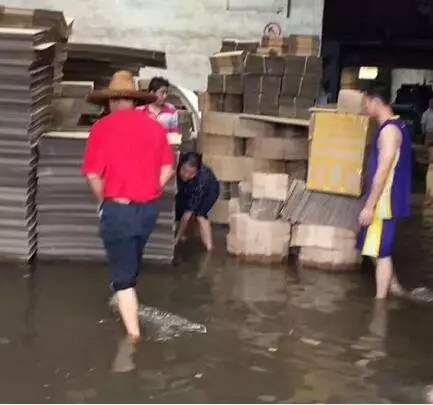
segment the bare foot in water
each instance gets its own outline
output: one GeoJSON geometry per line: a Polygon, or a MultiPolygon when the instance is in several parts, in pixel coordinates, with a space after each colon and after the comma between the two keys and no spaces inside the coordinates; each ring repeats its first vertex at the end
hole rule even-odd
{"type": "Polygon", "coordinates": [[[136,345],[140,338],[134,337],[127,335],[119,342],[117,353],[112,366],[112,371],[118,373],[123,373],[132,371],[136,368],[133,356],[136,350],[136,345]]]}

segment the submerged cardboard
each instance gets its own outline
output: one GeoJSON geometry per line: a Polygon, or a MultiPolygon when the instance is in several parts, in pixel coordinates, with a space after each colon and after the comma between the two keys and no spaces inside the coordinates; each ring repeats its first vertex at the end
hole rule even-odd
{"type": "Polygon", "coordinates": [[[367,159],[367,149],[371,141],[375,127],[371,119],[365,116],[348,114],[320,112],[314,114],[310,131],[311,142],[307,188],[310,190],[327,192],[358,197],[362,195],[364,183],[364,175],[367,159]]]}
{"type": "Polygon", "coordinates": [[[360,258],[359,252],[355,249],[342,249],[336,250],[313,247],[304,247],[300,249],[299,261],[303,266],[313,268],[330,271],[342,271],[359,270],[360,258]]]}
{"type": "Polygon", "coordinates": [[[291,246],[296,247],[312,247],[337,250],[351,250],[355,249],[356,243],[356,233],[349,230],[330,226],[310,225],[300,224],[293,227],[292,232],[291,246]]]}

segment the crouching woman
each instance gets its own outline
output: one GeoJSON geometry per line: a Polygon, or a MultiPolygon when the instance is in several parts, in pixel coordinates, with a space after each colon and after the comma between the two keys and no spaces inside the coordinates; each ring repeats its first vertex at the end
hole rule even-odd
{"type": "Polygon", "coordinates": [[[213,240],[211,226],[208,215],[218,198],[220,190],[218,181],[210,168],[202,164],[201,154],[193,152],[189,152],[181,156],[178,166],[177,174],[178,188],[178,193],[176,197],[176,214],[179,225],[176,240],[176,244],[186,239],[186,231],[191,221],[197,219],[199,225],[201,238],[204,245],[209,252],[213,249],[213,240]]]}

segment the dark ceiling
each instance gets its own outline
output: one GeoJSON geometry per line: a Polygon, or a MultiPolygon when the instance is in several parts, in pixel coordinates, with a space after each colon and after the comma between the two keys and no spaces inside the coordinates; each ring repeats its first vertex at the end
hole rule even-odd
{"type": "Polygon", "coordinates": [[[325,6],[323,26],[323,35],[325,40],[368,40],[391,41],[402,39],[433,39],[433,0],[325,0],[325,6]]]}

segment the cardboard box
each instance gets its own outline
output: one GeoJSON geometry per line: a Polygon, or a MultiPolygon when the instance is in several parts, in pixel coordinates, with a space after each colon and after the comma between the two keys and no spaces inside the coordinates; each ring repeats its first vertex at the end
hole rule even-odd
{"type": "Polygon", "coordinates": [[[226,200],[218,199],[209,214],[209,220],[212,222],[210,223],[226,225],[229,223],[229,200],[226,200]]]}
{"type": "Polygon", "coordinates": [[[227,75],[212,74],[208,76],[208,86],[207,91],[211,94],[216,93],[220,93],[238,95],[243,95],[243,75],[239,74],[227,75]]]}
{"type": "Polygon", "coordinates": [[[345,229],[328,226],[313,225],[297,224],[292,229],[291,247],[312,247],[336,250],[351,250],[355,249],[357,236],[355,232],[345,229]]]}
{"type": "Polygon", "coordinates": [[[279,57],[288,55],[289,51],[289,47],[287,46],[279,47],[274,46],[270,47],[259,47],[256,52],[256,54],[266,56],[279,56],[279,57]]]}
{"type": "Polygon", "coordinates": [[[208,134],[200,133],[199,135],[198,144],[199,152],[206,155],[229,156],[243,156],[245,153],[245,140],[240,138],[230,137],[208,134]]]}
{"type": "Polygon", "coordinates": [[[308,165],[307,161],[289,161],[291,162],[286,162],[286,173],[291,177],[289,178],[306,181],[307,177],[307,171],[308,165]]]}
{"type": "Polygon", "coordinates": [[[231,113],[242,113],[243,109],[243,97],[239,95],[221,94],[210,94],[206,100],[206,111],[226,112],[231,113]]]}
{"type": "Polygon", "coordinates": [[[245,73],[262,74],[276,75],[282,76],[284,73],[285,63],[284,58],[277,56],[271,56],[252,54],[248,54],[245,61],[245,73]]]}
{"type": "Polygon", "coordinates": [[[308,127],[304,127],[300,126],[284,124],[277,124],[275,130],[275,136],[283,138],[302,137],[308,138],[308,127]]]}
{"type": "Polygon", "coordinates": [[[338,112],[342,113],[359,114],[365,114],[364,101],[364,96],[361,91],[348,89],[344,89],[339,92],[337,107],[338,112]]]}
{"type": "Polygon", "coordinates": [[[229,201],[229,218],[233,215],[241,213],[240,199],[238,198],[231,198],[229,201]]]}
{"type": "Polygon", "coordinates": [[[271,200],[282,201],[286,200],[288,194],[289,184],[289,176],[286,174],[273,174],[258,172],[254,172],[252,178],[252,195],[253,199],[266,199],[271,200]]]}
{"type": "Polygon", "coordinates": [[[364,171],[367,161],[367,148],[371,142],[375,126],[372,120],[365,116],[348,114],[320,112],[314,114],[310,130],[311,143],[307,186],[308,190],[321,191],[358,197],[362,195],[364,183],[364,171]]]}
{"type": "Polygon", "coordinates": [[[311,114],[310,109],[314,104],[316,100],[305,98],[307,99],[297,97],[293,98],[288,97],[284,96],[280,96],[279,104],[279,115],[282,117],[302,119],[310,119],[311,114]]]}
{"type": "Polygon", "coordinates": [[[251,179],[253,171],[254,172],[277,173],[286,173],[286,162],[277,160],[273,160],[258,158],[253,158],[251,161],[251,179]]]}
{"type": "Polygon", "coordinates": [[[282,80],[281,76],[271,75],[246,74],[244,77],[244,94],[260,94],[258,93],[268,94],[271,96],[279,96],[280,92],[282,80]]]}
{"type": "Polygon", "coordinates": [[[201,126],[201,130],[203,133],[207,133],[215,135],[228,136],[235,136],[239,132],[238,129],[240,119],[239,114],[232,113],[218,112],[208,111],[202,114],[201,126]]]}
{"type": "Polygon", "coordinates": [[[214,172],[219,181],[233,182],[240,181],[247,179],[251,176],[252,171],[253,161],[251,158],[243,157],[219,156],[207,155],[203,155],[203,163],[209,166],[214,172]]]}
{"type": "Polygon", "coordinates": [[[227,239],[229,252],[237,255],[275,257],[276,261],[281,261],[288,256],[289,250],[290,230],[291,228],[289,223],[280,221],[260,221],[252,219],[248,214],[241,213],[231,216],[230,221],[230,232],[227,239]]]}
{"type": "Polygon", "coordinates": [[[244,106],[244,113],[251,114],[260,114],[273,116],[277,116],[279,113],[279,94],[271,94],[263,93],[255,94],[245,93],[243,102],[244,106]]]}
{"type": "Polygon", "coordinates": [[[280,137],[257,137],[247,141],[246,155],[250,157],[273,160],[285,160],[289,161],[298,160],[308,160],[308,139],[304,137],[278,138],[280,137]]]}
{"type": "Polygon", "coordinates": [[[259,42],[256,40],[250,40],[228,39],[223,39],[222,44],[221,52],[242,51],[255,52],[259,46],[259,42]]]}
{"type": "Polygon", "coordinates": [[[261,40],[261,46],[264,47],[284,47],[284,46],[288,47],[290,44],[290,37],[279,37],[263,36],[261,40]]]}
{"type": "Polygon", "coordinates": [[[237,131],[236,136],[246,138],[253,138],[257,136],[274,136],[275,132],[275,126],[273,123],[252,119],[245,118],[241,117],[239,121],[239,125],[237,127],[237,131]]]}
{"type": "Polygon", "coordinates": [[[303,266],[313,268],[329,271],[349,271],[358,270],[360,262],[361,261],[359,252],[355,249],[341,250],[334,250],[311,247],[306,247],[300,249],[299,261],[303,266]]]}
{"type": "Polygon", "coordinates": [[[285,75],[291,75],[289,74],[298,75],[314,75],[319,81],[322,76],[322,60],[320,57],[310,56],[299,56],[289,55],[285,57],[285,75]]]}
{"type": "Polygon", "coordinates": [[[291,55],[302,56],[319,56],[320,52],[320,36],[300,35],[290,35],[289,42],[289,52],[291,55]]]}
{"type": "Polygon", "coordinates": [[[210,61],[212,73],[217,74],[227,75],[243,73],[245,60],[247,53],[244,51],[235,51],[231,52],[224,52],[215,54],[210,57],[210,61]]]}
{"type": "Polygon", "coordinates": [[[310,75],[301,75],[286,74],[283,78],[282,82],[281,91],[281,95],[293,98],[296,97],[314,99],[318,96],[320,89],[320,82],[316,76],[310,75]]]}

